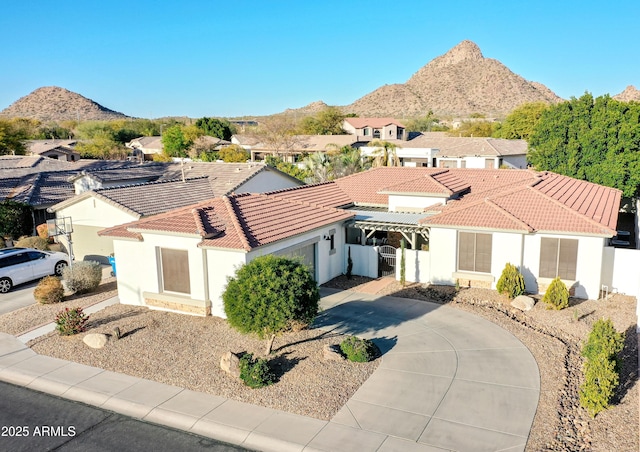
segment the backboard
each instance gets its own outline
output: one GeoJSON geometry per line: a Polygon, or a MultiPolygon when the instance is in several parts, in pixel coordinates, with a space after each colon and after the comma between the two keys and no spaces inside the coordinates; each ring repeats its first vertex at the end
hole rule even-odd
{"type": "Polygon", "coordinates": [[[49,237],[53,237],[61,235],[71,234],[73,231],[73,229],[71,217],[62,217],[64,218],[59,218],[47,220],[47,225],[48,233],[49,237]]]}

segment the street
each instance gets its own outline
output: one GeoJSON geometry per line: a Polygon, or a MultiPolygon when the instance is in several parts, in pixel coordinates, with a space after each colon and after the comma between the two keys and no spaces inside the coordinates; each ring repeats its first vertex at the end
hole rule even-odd
{"type": "Polygon", "coordinates": [[[0,450],[18,452],[49,450],[64,451],[131,451],[151,450],[160,452],[165,451],[214,451],[218,452],[247,451],[247,449],[188,433],[148,423],[80,403],[63,399],[9,384],[0,381],[0,450]]]}

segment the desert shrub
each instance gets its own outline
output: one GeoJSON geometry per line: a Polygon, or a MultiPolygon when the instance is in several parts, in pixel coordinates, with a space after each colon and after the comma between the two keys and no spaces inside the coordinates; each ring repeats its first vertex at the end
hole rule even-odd
{"type": "Polygon", "coordinates": [[[516,266],[509,263],[507,263],[497,283],[496,287],[497,291],[508,296],[511,300],[525,293],[525,283],[524,278],[516,266]]]}
{"type": "Polygon", "coordinates": [[[86,331],[86,323],[88,320],[89,316],[84,313],[81,307],[76,307],[74,308],[66,308],[63,310],[58,312],[55,318],[56,330],[60,332],[61,335],[73,335],[86,331]]]}
{"type": "Polygon", "coordinates": [[[47,240],[37,236],[29,236],[27,237],[22,237],[17,241],[15,243],[15,247],[34,248],[40,250],[49,250],[49,245],[47,240]]]}
{"type": "Polygon", "coordinates": [[[372,342],[370,340],[358,338],[354,336],[350,336],[341,342],[340,347],[341,351],[350,361],[359,362],[368,362],[376,358],[379,354],[379,348],[372,342]]]}
{"type": "Polygon", "coordinates": [[[275,378],[269,367],[267,360],[263,358],[254,359],[252,354],[248,353],[242,356],[239,363],[240,369],[240,377],[246,385],[252,388],[258,388],[272,384],[275,380],[275,378]]]}
{"type": "Polygon", "coordinates": [[[34,297],[36,301],[42,304],[49,304],[61,302],[64,296],[64,290],[59,278],[54,276],[47,276],[40,281],[34,290],[34,297]]]}
{"type": "Polygon", "coordinates": [[[63,278],[66,282],[68,289],[76,293],[86,293],[94,291],[100,284],[102,277],[102,269],[99,263],[94,261],[81,261],[65,268],[62,274],[63,278]]]}
{"type": "Polygon", "coordinates": [[[559,277],[556,277],[550,284],[545,293],[543,300],[547,304],[548,308],[558,310],[563,309],[569,306],[569,292],[566,286],[559,277]]]}
{"type": "Polygon", "coordinates": [[[582,354],[586,359],[584,366],[584,372],[585,380],[580,389],[579,397],[581,405],[587,409],[593,418],[600,412],[608,408],[611,400],[619,383],[618,364],[618,354],[624,347],[624,336],[616,331],[611,320],[600,319],[594,323],[593,327],[582,349],[582,354]]]}
{"type": "Polygon", "coordinates": [[[222,296],[228,321],[232,327],[243,333],[253,333],[262,339],[267,338],[266,356],[270,353],[274,336],[278,333],[291,330],[292,326],[302,324],[310,324],[317,314],[320,296],[316,282],[307,267],[299,261],[280,256],[266,255],[257,258],[237,269],[234,277],[230,277],[225,291],[222,296]]]}
{"type": "Polygon", "coordinates": [[[616,331],[611,319],[599,319],[594,323],[591,331],[582,349],[582,355],[588,360],[592,360],[599,355],[603,355],[608,359],[617,362],[617,356],[624,346],[624,338],[623,334],[616,331]]]}

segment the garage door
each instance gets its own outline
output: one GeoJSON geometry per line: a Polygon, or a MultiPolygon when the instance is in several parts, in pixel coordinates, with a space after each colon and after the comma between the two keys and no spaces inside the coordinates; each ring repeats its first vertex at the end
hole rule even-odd
{"type": "Polygon", "coordinates": [[[316,281],[317,279],[315,271],[315,251],[316,243],[310,244],[285,253],[283,255],[292,257],[299,258],[303,264],[310,268],[311,273],[316,281]]]}

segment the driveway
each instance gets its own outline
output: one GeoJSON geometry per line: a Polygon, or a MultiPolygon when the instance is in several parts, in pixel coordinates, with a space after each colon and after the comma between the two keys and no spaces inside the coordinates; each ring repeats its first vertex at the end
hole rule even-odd
{"type": "Polygon", "coordinates": [[[16,286],[10,291],[7,293],[0,293],[0,315],[4,314],[35,303],[33,296],[33,291],[39,281],[34,281],[32,282],[23,284],[16,286]]]}
{"type": "Polygon", "coordinates": [[[358,440],[352,428],[380,434],[382,450],[399,450],[407,447],[407,439],[422,450],[524,451],[539,399],[540,382],[537,364],[528,349],[513,335],[496,325],[479,317],[454,308],[415,300],[322,289],[322,312],[316,323],[319,327],[371,339],[379,346],[383,353],[381,365],[311,444],[327,450],[358,450],[344,445],[358,440]]]}

